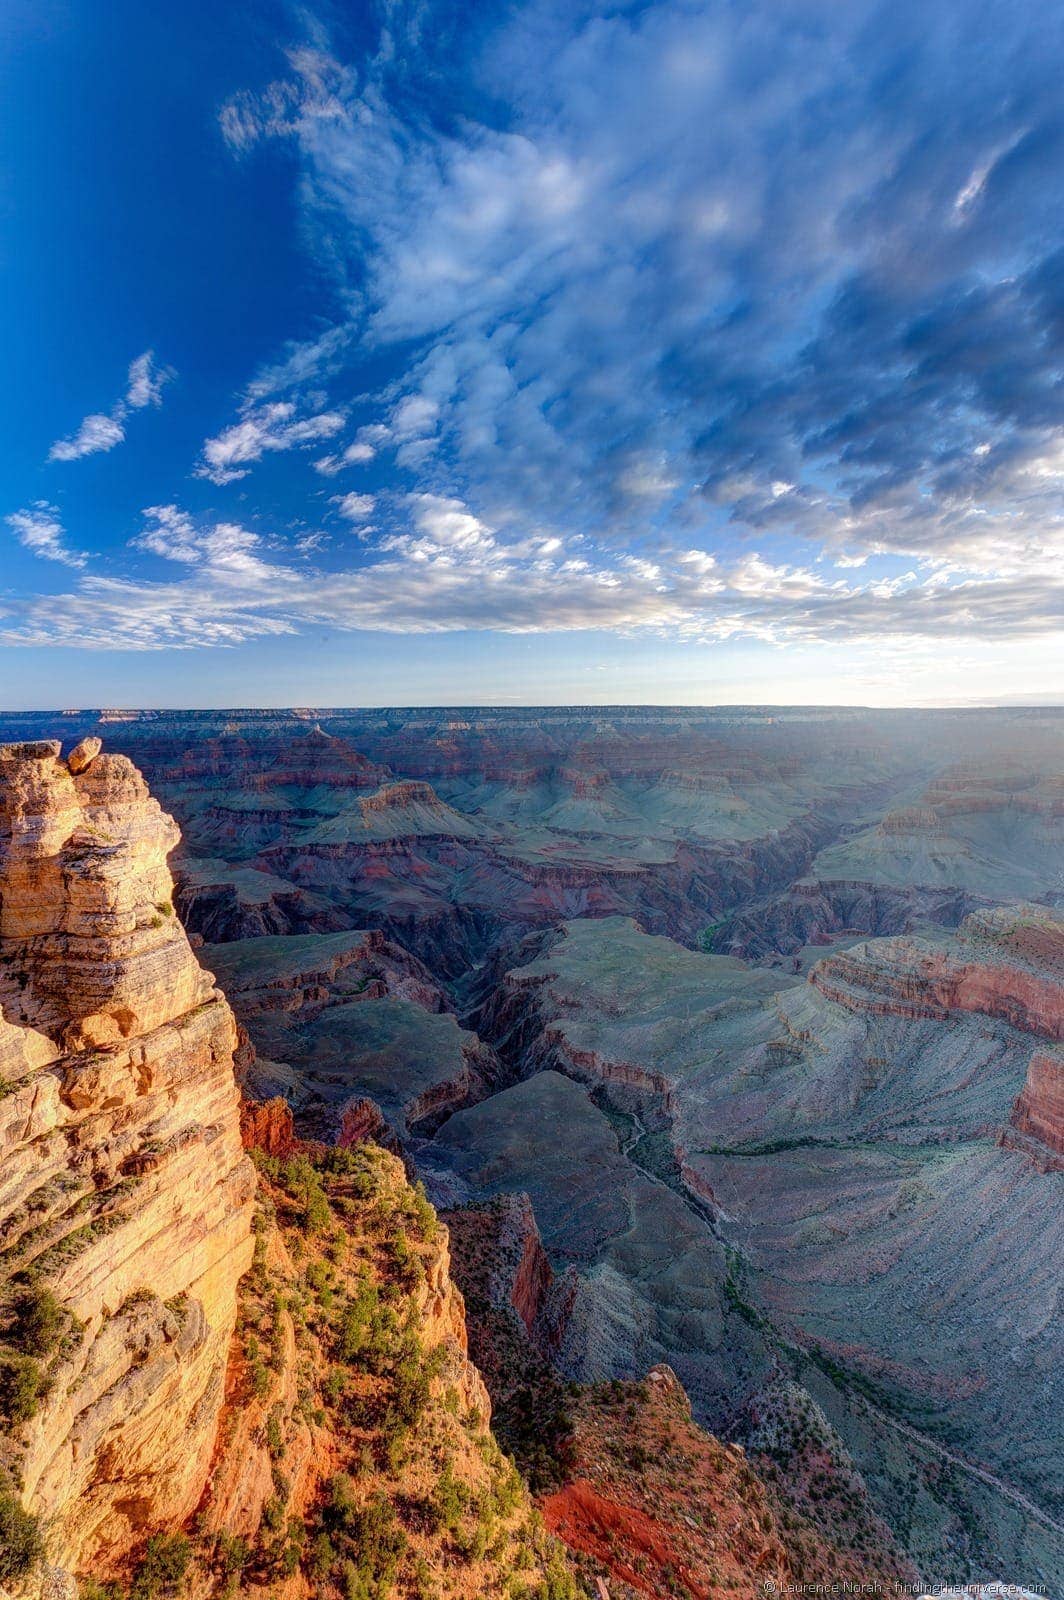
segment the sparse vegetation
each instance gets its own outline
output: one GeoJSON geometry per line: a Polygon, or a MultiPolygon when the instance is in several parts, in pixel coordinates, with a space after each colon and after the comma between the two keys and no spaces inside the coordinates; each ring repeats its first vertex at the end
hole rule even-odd
{"type": "Polygon", "coordinates": [[[155,1534],[148,1542],[130,1587],[130,1600],[156,1600],[160,1597],[177,1593],[189,1567],[192,1553],[190,1541],[183,1532],[168,1534],[155,1534]]]}
{"type": "Polygon", "coordinates": [[[0,1582],[18,1581],[29,1575],[44,1557],[44,1539],[38,1519],[26,1511],[13,1493],[2,1491],[0,1495],[0,1582]]]}
{"type": "Polygon", "coordinates": [[[50,1288],[40,1283],[31,1283],[17,1293],[13,1302],[10,1325],[6,1335],[7,1340],[25,1355],[42,1359],[51,1355],[60,1343],[65,1319],[62,1306],[50,1288]]]}
{"type": "Polygon", "coordinates": [[[0,1356],[0,1414],[10,1423],[19,1424],[29,1420],[36,1414],[40,1400],[47,1390],[48,1381],[38,1362],[30,1356],[0,1356]]]}
{"type": "Polygon", "coordinates": [[[260,1436],[270,1456],[276,1492],[266,1502],[259,1537],[239,1560],[213,1543],[203,1554],[213,1572],[248,1573],[267,1583],[302,1566],[320,1600],[441,1600],[477,1570],[494,1593],[519,1572],[521,1600],[577,1600],[566,1560],[530,1512],[525,1485],[488,1430],[477,1406],[461,1390],[463,1356],[448,1337],[430,1336],[421,1297],[441,1228],[424,1192],[407,1186],[392,1157],[369,1145],[282,1160],[258,1155],[258,1165],[272,1187],[263,1191],[260,1270],[249,1275],[243,1337],[251,1389],[263,1399],[285,1392],[291,1349],[277,1334],[290,1321],[295,1328],[301,1398],[295,1410],[275,1397],[262,1421],[260,1436]],[[290,1440],[302,1417],[328,1428],[344,1464],[300,1517],[280,1468],[293,1459],[290,1440]],[[266,1242],[274,1209],[294,1267],[289,1274],[269,1264],[266,1242]],[[317,1203],[321,1216],[308,1227],[308,1213],[317,1203]]]}

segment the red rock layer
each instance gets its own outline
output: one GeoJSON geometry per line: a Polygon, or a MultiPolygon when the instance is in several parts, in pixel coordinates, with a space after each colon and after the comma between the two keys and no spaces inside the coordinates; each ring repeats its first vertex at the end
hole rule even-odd
{"type": "Polygon", "coordinates": [[[1020,1133],[1041,1143],[1060,1156],[1064,1156],[1064,1061],[1058,1056],[1038,1052],[1032,1057],[1024,1088],[1016,1102],[1011,1119],[1012,1126],[1020,1133]]]}
{"type": "Polygon", "coordinates": [[[270,1156],[285,1157],[293,1151],[295,1144],[292,1109],[281,1095],[264,1102],[243,1101],[241,1105],[241,1136],[245,1150],[260,1149],[270,1156]]]}
{"type": "Polygon", "coordinates": [[[585,1392],[573,1404],[573,1429],[565,1450],[566,1481],[539,1503],[550,1530],[606,1574],[610,1592],[634,1593],[649,1600],[678,1591],[701,1600],[728,1595],[758,1597],[770,1585],[777,1589],[791,1577],[791,1566],[765,1492],[738,1446],[725,1446],[692,1423],[687,1396],[670,1368],[654,1367],[645,1384],[604,1384],[585,1392]]]}

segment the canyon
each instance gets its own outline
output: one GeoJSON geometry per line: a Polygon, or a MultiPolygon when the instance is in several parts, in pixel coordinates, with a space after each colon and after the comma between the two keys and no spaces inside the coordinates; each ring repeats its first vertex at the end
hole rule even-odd
{"type": "Polygon", "coordinates": [[[1064,715],[1049,710],[935,713],[644,708],[0,715],[0,1077],[0,1308],[7,1389],[38,1383],[31,1416],[8,1420],[0,1468],[24,1512],[50,1518],[46,1571],[130,1584],[152,1536],[192,1538],[189,1593],[233,1587],[296,1598],[344,1585],[353,1527],[371,1502],[404,1551],[365,1577],[384,1593],[498,1594],[519,1569],[528,1594],[758,1594],[766,1581],[1017,1582],[1064,1593],[1059,1289],[1064,1265],[1064,715]],[[417,1360],[380,1352],[335,1380],[343,1314],[368,1285],[414,1330],[417,1360]],[[381,1433],[406,1382],[425,1397],[418,1419],[389,1459],[381,1433]],[[58,1322],[47,1354],[30,1355],[22,1325],[46,1291],[58,1322]],[[442,1479],[461,1510],[411,1513],[442,1479]]]}

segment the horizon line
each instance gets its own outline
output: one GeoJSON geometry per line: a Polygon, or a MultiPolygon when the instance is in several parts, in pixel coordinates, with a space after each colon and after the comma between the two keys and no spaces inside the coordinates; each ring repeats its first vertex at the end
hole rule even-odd
{"type": "Polygon", "coordinates": [[[593,712],[666,711],[688,714],[701,711],[752,711],[772,713],[801,711],[868,712],[1001,711],[1014,710],[1064,711],[1064,696],[1058,698],[1014,698],[901,702],[884,704],[806,701],[782,702],[732,701],[708,702],[642,701],[595,702],[579,701],[505,701],[483,702],[436,701],[309,705],[284,702],[255,705],[200,705],[184,704],[60,707],[0,707],[0,719],[19,717],[54,717],[61,719],[92,716],[134,720],[141,717],[167,715],[267,715],[280,712],[300,716],[427,711],[444,711],[480,713],[551,711],[593,712]]]}

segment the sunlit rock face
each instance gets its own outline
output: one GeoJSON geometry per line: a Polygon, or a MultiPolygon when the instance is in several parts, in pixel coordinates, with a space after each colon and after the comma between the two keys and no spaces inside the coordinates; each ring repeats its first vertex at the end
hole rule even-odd
{"type": "Polygon", "coordinates": [[[60,1334],[35,1356],[42,1389],[31,1415],[0,1420],[0,1464],[20,1475],[24,1504],[48,1518],[50,1558],[64,1567],[108,1571],[152,1527],[188,1514],[198,1499],[212,1448],[236,1310],[236,1284],[250,1261],[253,1170],[242,1150],[233,1058],[237,1030],[228,1005],[196,959],[174,911],[167,856],[180,837],[127,757],[94,752],[91,740],[68,765],[53,742],[0,747],[0,1339],[18,1350],[16,1308],[30,1283],[53,1293],[62,1309],[60,1334]]]}

